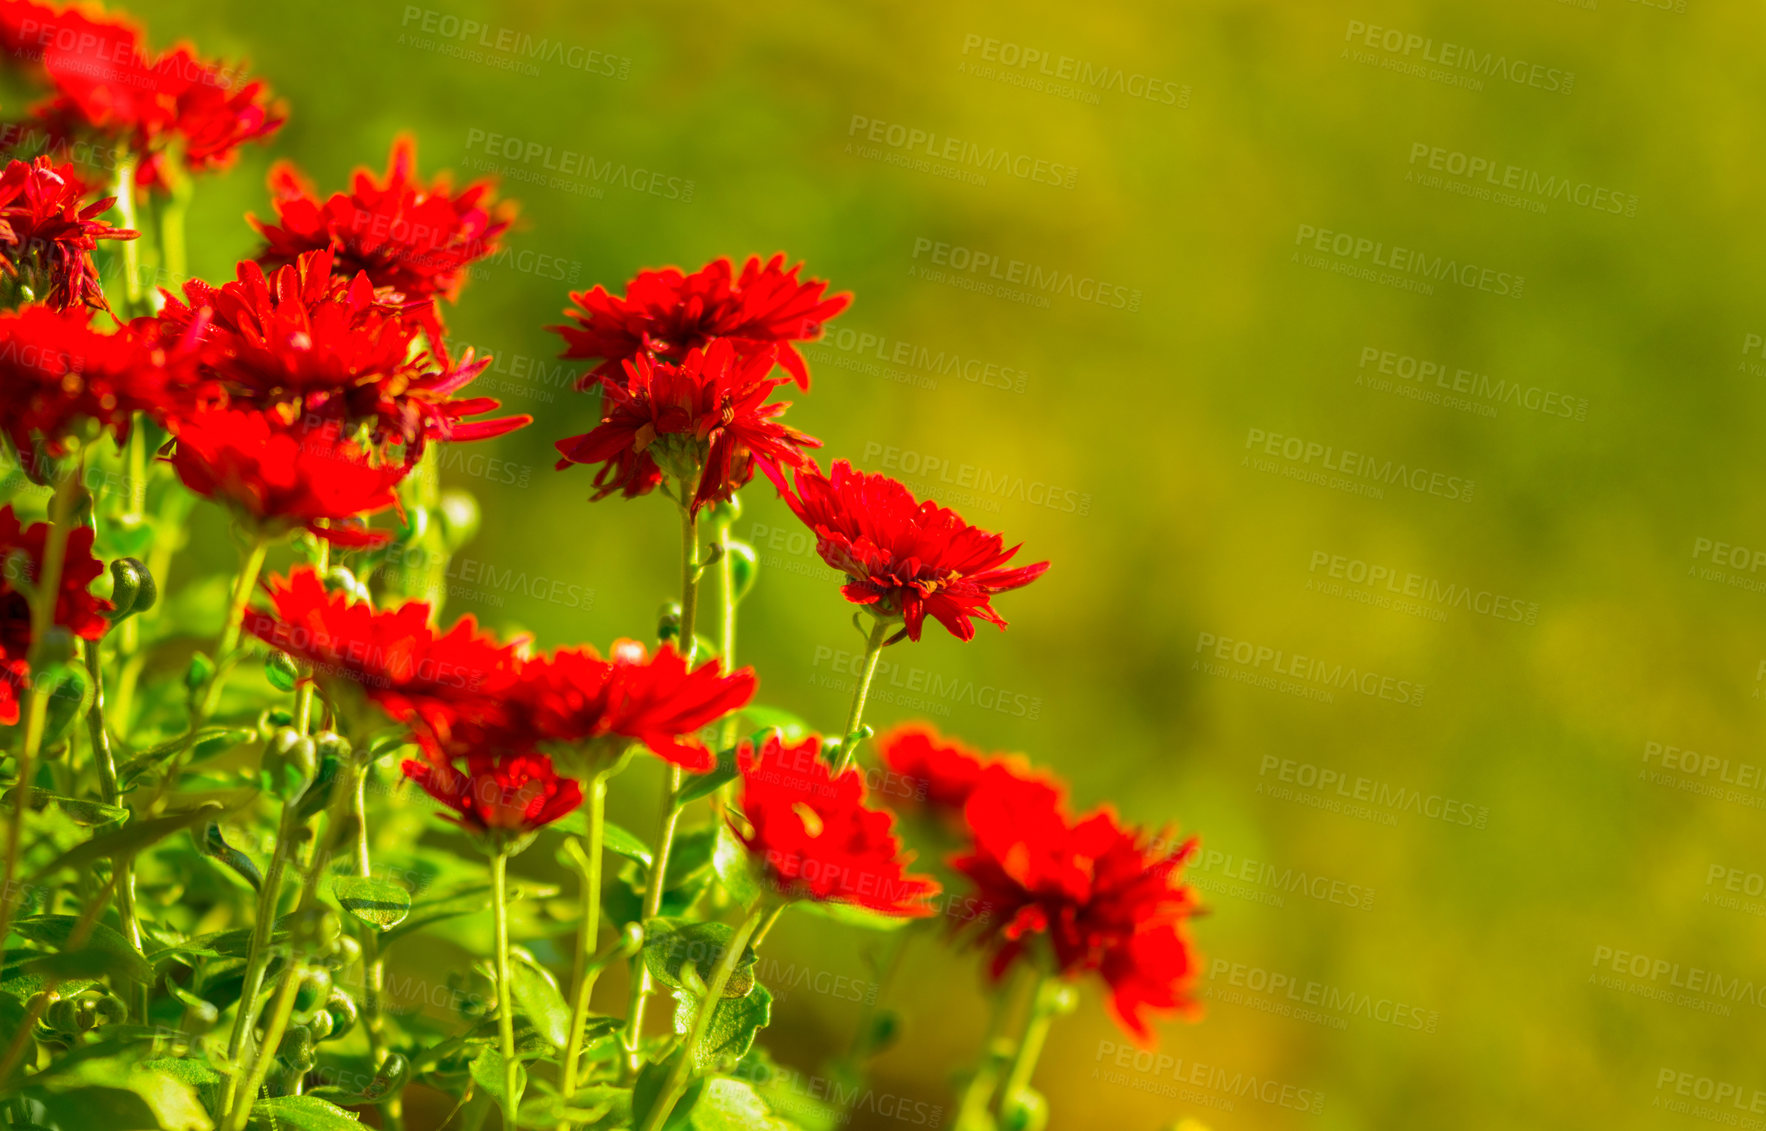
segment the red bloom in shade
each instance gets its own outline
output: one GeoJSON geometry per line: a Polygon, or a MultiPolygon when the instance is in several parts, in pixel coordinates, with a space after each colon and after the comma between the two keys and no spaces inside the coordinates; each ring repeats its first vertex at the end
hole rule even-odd
{"type": "Polygon", "coordinates": [[[792,343],[818,338],[823,324],[843,311],[852,299],[846,292],[824,299],[826,281],[797,279],[802,263],[785,270],[783,253],[763,264],[758,256],[751,257],[736,278],[729,258],[719,258],[691,275],[674,268],[642,271],[629,283],[625,297],[612,296],[602,286],[569,295],[576,308],[565,312],[577,325],[551,326],[566,342],[565,358],[598,360],[602,363],[583,377],[578,387],[588,389],[599,379],[619,380],[622,362],[647,355],[677,363],[715,339],[728,339],[745,358],[775,346],[778,362],[804,390],[810,386],[806,364],[792,343]]]}
{"type": "Polygon", "coordinates": [[[991,595],[1027,585],[1046,570],[1048,562],[1010,569],[1004,568],[1020,547],[1004,548],[1002,537],[969,525],[953,511],[929,501],[918,504],[905,486],[886,475],[856,472],[846,460],[836,460],[828,477],[813,462],[796,473],[797,493],[781,492],[791,509],[817,536],[819,553],[830,566],[848,576],[841,594],[881,618],[903,618],[908,637],[919,640],[924,618],[930,615],[961,641],[973,639],[973,616],[1004,628],[1007,624],[990,606],[991,595]]]}
{"type": "Polygon", "coordinates": [[[336,193],[323,202],[293,166],[283,161],[273,170],[270,182],[279,224],[254,221],[267,243],[257,260],[268,269],[291,263],[308,251],[328,249],[335,253],[334,271],[346,275],[365,272],[375,287],[387,289],[407,299],[456,298],[472,262],[498,251],[500,237],[511,227],[513,204],[494,202],[489,181],[474,182],[455,195],[446,176],[427,187],[415,178],[415,141],[405,135],[395,140],[384,184],[363,168],[355,172],[350,193],[336,193]]]}
{"type": "Polygon", "coordinates": [[[988,761],[982,754],[957,740],[945,738],[928,723],[909,723],[894,728],[878,736],[876,748],[886,768],[913,784],[917,798],[934,811],[960,812],[979,781],[988,761]]]}
{"type": "Polygon", "coordinates": [[[836,776],[821,755],[821,738],[811,735],[795,746],[783,743],[776,734],[768,738],[758,756],[749,742],[737,750],[743,785],[742,810],[750,831],[736,833],[763,869],[774,891],[786,898],[851,903],[889,915],[919,917],[934,913],[927,903],[941,889],[931,878],[905,873],[911,857],[904,855],[892,830],[894,817],[884,810],[866,807],[862,773],[854,767],[836,776]]]}
{"type": "MultiPolygon", "coordinates": [[[[13,556],[18,553],[27,580],[34,582],[40,577],[51,527],[46,522],[23,527],[10,504],[0,508],[0,573],[0,724],[15,725],[19,720],[19,696],[29,679],[28,654],[33,641],[30,599],[14,582],[19,576],[14,572],[13,556]]],[[[77,526],[68,535],[53,623],[90,642],[102,638],[109,625],[110,602],[91,594],[90,585],[105,571],[102,563],[91,554],[95,533],[91,527],[77,526]]]]}
{"type": "Polygon", "coordinates": [[[390,535],[337,525],[343,520],[397,506],[394,487],[412,468],[405,464],[380,465],[369,452],[344,438],[337,422],[325,422],[311,429],[289,424],[260,411],[216,409],[196,414],[176,424],[177,447],[170,461],[185,485],[199,494],[233,506],[251,518],[263,532],[275,535],[300,526],[336,545],[371,546],[386,540],[390,535]]]}
{"type": "Polygon", "coordinates": [[[137,238],[136,231],[116,228],[95,218],[112,206],[114,197],[81,206],[87,190],[70,165],[56,166],[44,155],[31,162],[12,161],[0,176],[0,268],[26,285],[46,304],[57,309],[78,305],[105,306],[92,256],[99,239],[125,240],[137,238]]]}
{"type": "Polygon", "coordinates": [[[692,510],[724,500],[752,479],[756,465],[780,483],[780,466],[797,467],[804,463],[803,447],[819,447],[821,442],[777,421],[788,405],[765,402],[786,379],[768,379],[774,359],[770,349],[744,358],[727,340],[719,339],[703,350],[693,349],[679,365],[642,358],[626,363],[627,381],[605,381],[602,423],[591,432],[557,442],[560,470],[573,464],[602,464],[595,478],[597,500],[619,490],[629,498],[645,494],[660,484],[665,473],[684,480],[698,479],[692,510]]]}
{"type": "Polygon", "coordinates": [[[186,45],[151,58],[138,28],[122,20],[89,17],[72,8],[56,14],[42,9],[30,16],[6,20],[0,39],[26,57],[38,60],[57,97],[36,112],[51,138],[65,145],[83,132],[127,141],[142,164],[137,180],[146,187],[163,187],[168,177],[162,159],[174,140],[187,169],[194,172],[229,165],[239,145],[271,135],[285,120],[279,107],[271,105],[262,82],[242,82],[235,67],[203,61],[186,45]]]}
{"type": "Polygon", "coordinates": [[[372,427],[379,442],[405,445],[407,461],[413,462],[427,440],[467,441],[495,436],[530,423],[528,415],[468,422],[464,418],[497,409],[499,403],[489,398],[453,399],[452,395],[476,377],[490,361],[465,355],[456,366],[439,363],[416,345],[421,326],[379,302],[368,276],[359,273],[351,280],[333,278],[333,252],[310,252],[267,278],[256,262],[240,263],[236,280],[217,288],[196,280],[185,285],[183,302],[170,295],[158,322],[163,338],[199,338],[201,373],[222,385],[234,400],[281,412],[285,418],[312,417],[372,427]]]}
{"type": "Polygon", "coordinates": [[[652,658],[637,641],[621,640],[614,645],[611,660],[602,659],[591,648],[559,649],[551,655],[527,661],[513,698],[519,705],[515,712],[540,740],[576,746],[602,738],[617,737],[644,744],[652,753],[691,772],[704,773],[716,766],[716,755],[694,736],[697,731],[751,701],[757,682],[752,669],[744,668],[724,676],[716,659],[691,670],[673,645],[662,647],[652,658]]]}
{"type": "Polygon", "coordinates": [[[450,761],[404,761],[402,767],[407,776],[455,814],[448,818],[473,833],[518,836],[531,833],[575,810],[583,799],[576,781],[557,775],[548,756],[536,753],[467,757],[463,771],[450,761]]]}
{"type": "Polygon", "coordinates": [[[1174,848],[1121,826],[1108,807],[1073,822],[1063,812],[1059,791],[1048,783],[1022,778],[1003,766],[988,769],[966,805],[965,816],[975,841],[971,850],[952,858],[951,864],[971,880],[991,914],[979,925],[977,942],[993,950],[990,972],[997,978],[1041,938],[1049,967],[1069,980],[1096,971],[1111,991],[1111,1008],[1124,1029],[1144,1044],[1153,1039],[1145,1014],[1150,1011],[1196,1012],[1190,995],[1201,966],[1186,934],[1185,921],[1200,910],[1195,892],[1181,882],[1180,872],[1197,847],[1193,838],[1174,848]]]}
{"type": "Polygon", "coordinates": [[[91,311],[78,307],[59,312],[38,304],[0,315],[0,414],[5,432],[29,468],[34,466],[31,455],[40,441],[52,455],[64,452],[67,438],[82,420],[92,420],[121,438],[126,436],[133,411],[161,412],[167,396],[167,352],[130,326],[106,333],[90,327],[91,311]]]}
{"type": "Polygon", "coordinates": [[[316,569],[304,567],[268,586],[275,613],[247,612],[243,627],[270,645],[312,666],[312,677],[333,702],[354,703],[359,696],[373,702],[394,719],[445,743],[457,726],[478,726],[503,717],[500,697],[514,681],[518,663],[514,647],[481,633],[470,615],[442,634],[429,625],[429,606],[411,601],[396,609],[379,611],[342,593],[327,593],[316,569]]]}

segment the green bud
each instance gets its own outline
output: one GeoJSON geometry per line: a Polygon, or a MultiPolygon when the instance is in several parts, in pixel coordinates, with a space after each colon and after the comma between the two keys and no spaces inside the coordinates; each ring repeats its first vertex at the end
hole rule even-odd
{"type": "Polygon", "coordinates": [[[148,568],[138,558],[124,557],[113,560],[109,565],[113,583],[111,600],[115,608],[109,615],[113,623],[150,610],[157,603],[157,586],[148,568]]]}
{"type": "Polygon", "coordinates": [[[337,1039],[343,1037],[353,1029],[358,1020],[358,1009],[353,997],[339,987],[334,986],[326,1002],[325,1011],[330,1017],[332,1026],[330,1039],[337,1039]]]}
{"type": "Polygon", "coordinates": [[[745,542],[732,540],[726,544],[725,552],[731,556],[731,565],[736,599],[740,600],[752,589],[758,570],[758,561],[754,549],[745,542]]]}
{"type": "Polygon", "coordinates": [[[205,687],[214,674],[215,664],[205,653],[198,651],[193,654],[185,674],[185,687],[192,692],[196,692],[205,687]]]}
{"type": "Polygon", "coordinates": [[[335,970],[347,969],[361,958],[362,951],[360,943],[352,936],[346,934],[339,938],[334,952],[325,959],[326,965],[335,970]]]}
{"type": "Polygon", "coordinates": [[[277,1050],[277,1059],[294,1071],[303,1072],[309,1071],[316,1061],[313,1035],[307,1026],[290,1026],[284,1033],[277,1050]]]}
{"type": "Polygon", "coordinates": [[[665,642],[679,638],[682,608],[679,602],[670,602],[664,604],[659,611],[658,640],[665,642]]]}
{"type": "Polygon", "coordinates": [[[352,753],[352,746],[348,739],[335,731],[322,731],[313,736],[318,756],[322,759],[335,759],[341,762],[349,760],[352,753]]]}
{"type": "Polygon", "coordinates": [[[322,1008],[314,1012],[306,1027],[315,1043],[323,1042],[332,1038],[334,1031],[334,1019],[326,1009],[322,1008]]]}
{"type": "Polygon", "coordinates": [[[78,1020],[78,1011],[74,1001],[63,998],[51,1002],[43,1015],[45,1024],[55,1032],[71,1035],[79,1031],[78,1020]]]}
{"type": "Polygon", "coordinates": [[[264,663],[266,677],[271,684],[280,691],[288,692],[293,691],[299,679],[300,673],[294,660],[287,653],[273,649],[265,656],[264,663]]]}
{"type": "Polygon", "coordinates": [[[421,505],[411,505],[406,507],[404,521],[394,538],[401,544],[408,544],[422,541],[430,527],[430,511],[421,505]]]}
{"type": "Polygon", "coordinates": [[[370,1095],[381,1096],[392,1094],[403,1088],[409,1076],[409,1063],[403,1055],[394,1052],[388,1054],[386,1059],[380,1066],[368,1091],[370,1095]]]}
{"type": "Polygon", "coordinates": [[[998,1126],[1000,1131],[1043,1131],[1048,1121],[1047,1102],[1041,1094],[1026,1087],[1016,1095],[1005,1100],[1001,1106],[1001,1114],[998,1126]]]}

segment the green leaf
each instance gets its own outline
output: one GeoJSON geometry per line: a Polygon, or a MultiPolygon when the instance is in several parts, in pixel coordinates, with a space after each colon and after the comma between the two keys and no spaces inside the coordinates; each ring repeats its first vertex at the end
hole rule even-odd
{"type": "Polygon", "coordinates": [[[101,1128],[105,1131],[212,1131],[213,1124],[190,1085],[183,1080],[130,1063],[123,1057],[101,1057],[78,1062],[66,1071],[52,1071],[30,1079],[22,1094],[44,1106],[50,1122],[66,1128],[101,1128]]]}
{"type": "Polygon", "coordinates": [[[910,918],[887,915],[852,904],[837,902],[821,902],[810,900],[801,900],[792,905],[794,911],[801,911],[806,914],[850,926],[869,930],[890,931],[898,930],[920,920],[910,918]]]}
{"type": "Polygon", "coordinates": [[[101,835],[74,847],[37,872],[30,881],[35,883],[65,868],[83,868],[99,860],[132,856],[169,835],[188,827],[214,819],[227,809],[221,802],[210,801],[189,810],[171,813],[162,817],[133,821],[112,832],[101,835]]]}
{"type": "Polygon", "coordinates": [[[734,903],[740,906],[750,906],[762,893],[763,883],[758,870],[752,861],[747,848],[726,825],[719,825],[713,857],[713,866],[720,881],[734,903]]]}
{"type": "MultiPolygon", "coordinates": [[[[35,813],[52,804],[74,824],[87,828],[101,828],[118,824],[130,817],[130,811],[126,808],[86,799],[61,796],[39,788],[32,788],[28,794],[28,806],[35,813]]],[[[5,794],[4,809],[9,813],[13,811],[18,792],[15,788],[5,794]]]]}
{"type": "MultiPolygon", "coordinates": [[[[511,1098],[506,1093],[505,1060],[500,1049],[494,1045],[486,1045],[470,1060],[469,1071],[472,1079],[481,1090],[495,1099],[507,1117],[511,1109],[511,1098]]],[[[516,1095],[513,1100],[517,1103],[525,1089],[526,1076],[524,1067],[517,1063],[516,1072],[516,1095]]]]}
{"type": "Polygon", "coordinates": [[[260,891],[263,880],[262,873],[247,854],[227,842],[219,824],[211,821],[206,827],[200,842],[203,853],[219,862],[244,879],[253,891],[260,891]]]}
{"type": "Polygon", "coordinates": [[[750,704],[742,709],[741,713],[757,726],[763,729],[778,729],[785,741],[798,742],[812,731],[807,723],[797,715],[781,709],[757,704],[750,704]]]}
{"type": "Polygon", "coordinates": [[[281,1096],[257,1100],[251,1107],[251,1126],[266,1131],[361,1131],[358,1114],[339,1107],[323,1099],[311,1096],[281,1096]]]}
{"type": "Polygon", "coordinates": [[[511,966],[511,992],[520,1011],[555,1049],[564,1049],[569,1039],[572,1009],[566,1002],[555,978],[528,955],[521,954],[511,966]]]}
{"type": "Polygon", "coordinates": [[[717,764],[710,772],[692,777],[684,783],[680,792],[675,796],[674,807],[680,809],[693,802],[717,792],[722,786],[736,778],[738,773],[736,752],[734,748],[717,754],[717,764]]]}
{"type": "Polygon", "coordinates": [[[653,855],[649,846],[642,840],[622,827],[611,822],[603,822],[603,844],[606,850],[639,862],[647,868],[653,865],[653,855]]]}
{"type": "MultiPolygon", "coordinates": [[[[120,933],[104,924],[93,924],[81,951],[100,951],[111,955],[117,969],[133,980],[145,982],[152,978],[152,969],[142,957],[136,953],[120,933]]],[[[65,948],[78,921],[73,915],[47,915],[18,920],[13,925],[13,931],[28,940],[60,952],[65,948]]]]}
{"type": "MultiPolygon", "coordinates": [[[[762,984],[754,983],[748,995],[739,997],[726,996],[720,999],[702,1040],[695,1052],[695,1071],[704,1072],[726,1058],[733,1062],[745,1055],[753,1045],[758,1030],[771,1022],[772,996],[762,984]]],[[[703,999],[690,991],[679,989],[675,991],[676,1006],[674,1021],[676,1032],[684,1036],[691,1028],[703,999]]]]}
{"type": "MultiPolygon", "coordinates": [[[[715,922],[697,922],[656,917],[646,922],[643,958],[653,977],[670,988],[700,993],[710,981],[728,943],[735,932],[726,924],[715,922]],[[691,965],[691,981],[686,970],[691,965]]],[[[755,986],[753,969],[756,959],[754,947],[745,945],[740,961],[724,990],[724,997],[741,997],[755,986]]]]}
{"type": "Polygon", "coordinates": [[[703,1094],[691,1114],[692,1131],[794,1131],[794,1125],[775,1116],[759,1093],[747,1081],[729,1077],[715,1077],[706,1082],[703,1094]]]}
{"type": "Polygon", "coordinates": [[[409,915],[412,905],[410,892],[403,884],[393,880],[375,877],[341,876],[332,881],[332,893],[344,910],[383,932],[399,924],[409,915]]]}

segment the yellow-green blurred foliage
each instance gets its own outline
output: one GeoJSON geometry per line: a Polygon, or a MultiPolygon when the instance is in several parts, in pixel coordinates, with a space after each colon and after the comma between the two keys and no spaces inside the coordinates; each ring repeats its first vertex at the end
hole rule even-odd
{"type": "MultiPolygon", "coordinates": [[[[199,188],[192,269],[215,280],[255,244],[240,215],[268,212],[263,177],[273,154],[292,158],[327,190],[413,131],[423,170],[498,171],[523,212],[509,255],[478,270],[450,321],[459,340],[498,355],[487,391],[538,420],[522,433],[460,451],[448,481],[480,493],[485,527],[455,568],[450,608],[551,644],[647,635],[676,581],[676,523],[665,500],[588,502],[589,471],[553,472],[551,443],[593,423],[548,332],[570,289],[621,285],[637,268],[782,249],[857,298],[789,416],[837,455],[924,486],[1054,565],[1042,582],[997,601],[1012,630],[893,648],[872,722],[923,716],[987,748],[1021,750],[1068,777],[1077,801],[1203,836],[1205,1019],[1163,1029],[1160,1062],[1126,1055],[1095,991],[1053,1034],[1039,1075],[1059,1127],[1159,1128],[1193,1115],[1219,1131],[1253,1128],[1693,1127],[1672,1072],[1758,1089],[1766,901],[1729,898],[1712,867],[1758,872],[1764,784],[1719,785],[1758,762],[1761,570],[1714,567],[1707,542],[1766,548],[1766,514],[1745,440],[1766,408],[1759,274],[1761,12],[1718,0],[1459,3],[716,4],[445,0],[252,4],[149,0],[134,5],[159,45],[189,35],[209,54],[244,56],[292,105],[281,138],[199,188]],[[1031,305],[925,276],[940,242],[1133,292],[1135,311],[1061,292],[1031,305]],[[1076,170],[1069,188],[996,168],[977,178],[914,166],[855,117],[958,141],[996,149],[1076,170]],[[1167,84],[1156,97],[1031,89],[1028,69],[986,60],[988,38],[1167,84]],[[1405,248],[1472,268],[1428,293],[1349,276],[1357,238],[1363,267],[1405,248]],[[1299,656],[1377,676],[1324,701],[1247,681],[1299,656]],[[1369,460],[1432,472],[1371,497],[1294,476],[1369,460]],[[1427,579],[1409,607],[1382,586],[1333,582],[1323,554],[1427,579]],[[1370,349],[1486,376],[1466,392],[1362,365],[1370,349]],[[1651,742],[1729,760],[1703,776],[1645,759],[1651,742]],[[1432,150],[1490,161],[1490,180],[1429,175],[1432,150]],[[1347,257],[1300,245],[1308,229],[1350,234],[1347,257]],[[1257,434],[1299,438],[1299,461],[1247,447],[1257,434]],[[1250,642],[1251,663],[1210,659],[1209,637],[1250,642]],[[1388,52],[1360,24],[1432,42],[1388,52]],[[1496,57],[1521,81],[1462,79],[1496,57]],[[1647,955],[1644,977],[1613,969],[1611,952],[1647,955]],[[1465,608],[1446,586],[1520,603],[1465,608]],[[978,363],[938,374],[917,350],[978,363]],[[1448,479],[1476,484],[1469,501],[1443,497],[1448,479]]],[[[740,533],[760,545],[760,584],[744,611],[739,655],[762,672],[762,698],[835,729],[845,708],[851,612],[765,485],[748,490],[740,533]]],[[[878,1063],[877,1093],[948,1105],[947,1072],[971,1057],[986,1015],[974,960],[919,946],[898,979],[904,1039],[878,1063]]],[[[806,985],[780,994],[769,1044],[806,1071],[850,1034],[855,1005],[806,985]]],[[[874,937],[789,918],[769,944],[782,962],[866,978],[874,937]]],[[[644,828],[654,782],[648,766],[621,782],[614,804],[644,828]]],[[[858,1125],[896,1126],[873,1106],[858,1125]]]]}

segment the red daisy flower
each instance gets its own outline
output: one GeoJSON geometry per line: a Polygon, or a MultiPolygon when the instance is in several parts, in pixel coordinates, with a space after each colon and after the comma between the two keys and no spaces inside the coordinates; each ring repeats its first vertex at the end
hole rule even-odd
{"type": "Polygon", "coordinates": [[[83,420],[95,421],[121,439],[126,437],[133,411],[163,412],[167,396],[167,352],[130,326],[106,333],[90,327],[91,311],[79,306],[60,312],[35,304],[14,312],[0,313],[0,414],[5,432],[28,469],[36,467],[33,454],[40,443],[49,454],[63,454],[67,440],[83,420]]]}
{"type": "Polygon", "coordinates": [[[366,274],[349,280],[334,278],[332,251],[309,252],[268,278],[254,261],[239,263],[236,280],[217,288],[196,280],[185,285],[183,302],[169,294],[159,322],[164,338],[198,338],[202,373],[218,382],[232,397],[285,416],[338,420],[347,426],[370,425],[378,442],[404,445],[407,460],[413,463],[427,440],[466,441],[497,436],[531,422],[529,415],[468,422],[464,418],[495,410],[499,402],[489,398],[453,399],[453,395],[479,375],[491,359],[473,360],[469,351],[456,365],[441,364],[418,346],[420,325],[380,303],[366,274]]]}
{"type": "Polygon", "coordinates": [[[615,643],[610,660],[603,659],[590,648],[562,649],[524,664],[521,683],[511,697],[520,705],[516,712],[543,740],[574,747],[611,736],[642,744],[659,757],[696,774],[715,768],[716,755],[694,736],[698,731],[751,701],[758,681],[748,667],[724,676],[716,659],[691,670],[673,645],[664,646],[652,657],[637,641],[621,640],[615,643]]]}
{"type": "Polygon", "coordinates": [[[480,632],[470,615],[442,634],[429,625],[430,609],[424,602],[409,602],[396,609],[379,611],[342,593],[327,593],[316,569],[304,567],[268,586],[274,613],[247,612],[243,627],[272,646],[310,665],[313,679],[332,701],[348,708],[364,697],[398,721],[445,742],[456,726],[480,726],[502,717],[502,696],[513,683],[519,666],[514,648],[480,632]]]}
{"type": "Polygon", "coordinates": [[[735,830],[765,874],[773,891],[785,898],[850,903],[889,915],[919,917],[934,913],[927,902],[940,891],[934,879],[905,873],[911,857],[904,855],[892,830],[894,817],[886,811],[867,807],[861,772],[851,768],[836,776],[821,755],[821,739],[813,734],[794,746],[783,743],[776,734],[769,737],[757,755],[749,742],[738,748],[738,764],[742,779],[742,809],[749,831],[735,830]]]}
{"type": "Polygon", "coordinates": [[[215,409],[192,416],[176,424],[177,447],[170,461],[185,485],[200,495],[231,505],[249,517],[263,533],[274,536],[301,527],[334,544],[354,547],[378,545],[391,535],[339,525],[344,519],[380,512],[399,504],[393,488],[412,470],[407,463],[380,464],[371,453],[344,438],[338,423],[324,422],[315,427],[289,426],[276,417],[259,411],[215,409]]]}
{"type": "Polygon", "coordinates": [[[336,255],[334,270],[347,276],[364,271],[374,285],[411,300],[455,299],[466,280],[469,264],[499,250],[499,238],[509,229],[515,212],[512,202],[495,203],[489,181],[474,182],[455,195],[446,176],[426,187],[416,177],[414,140],[402,135],[394,143],[384,184],[363,168],[354,173],[351,193],[337,193],[324,200],[290,163],[278,163],[270,178],[278,225],[252,220],[267,242],[257,260],[268,269],[292,263],[305,252],[330,248],[336,255]]]}
{"type": "Polygon", "coordinates": [[[271,135],[285,121],[281,108],[272,104],[261,81],[242,82],[238,68],[202,60],[183,45],[154,58],[147,50],[139,29],[124,21],[107,18],[93,19],[71,8],[42,22],[17,23],[23,53],[38,59],[57,96],[36,114],[51,136],[67,143],[80,134],[95,133],[104,139],[125,139],[141,163],[137,181],[144,187],[165,187],[168,176],[163,157],[174,141],[189,172],[229,166],[239,145],[271,135]]]}
{"type": "MultiPolygon", "coordinates": [[[[29,679],[28,656],[33,640],[30,600],[26,593],[12,582],[20,576],[13,569],[22,567],[24,579],[34,582],[39,576],[47,550],[50,527],[46,522],[22,526],[11,505],[0,507],[0,561],[7,564],[0,572],[0,723],[13,726],[19,722],[19,698],[29,679]]],[[[106,615],[113,607],[110,602],[91,594],[90,585],[105,571],[101,562],[91,554],[96,531],[89,527],[77,525],[68,535],[53,623],[90,642],[102,638],[110,623],[106,615]]]]}
{"type": "Polygon", "coordinates": [[[402,765],[405,775],[454,813],[447,819],[478,835],[518,837],[529,834],[577,809],[583,798],[577,782],[557,775],[548,756],[536,752],[503,756],[476,756],[465,759],[464,770],[452,762],[406,760],[402,765]]]}
{"type": "Polygon", "coordinates": [[[703,350],[693,349],[679,365],[642,358],[626,363],[626,382],[605,381],[602,422],[593,431],[557,442],[560,469],[576,464],[602,464],[595,478],[597,501],[617,490],[632,498],[658,487],[665,473],[681,481],[698,481],[691,509],[728,500],[731,494],[750,481],[757,465],[777,482],[782,482],[780,468],[802,466],[804,447],[819,447],[821,442],[776,420],[789,405],[765,402],[772,392],[787,380],[767,378],[773,363],[770,349],[744,358],[727,340],[719,339],[703,350]]]}
{"type": "Polygon", "coordinates": [[[996,978],[1023,957],[1072,980],[1095,971],[1110,989],[1112,1010],[1125,1031],[1144,1044],[1152,1040],[1146,1013],[1165,1010],[1193,1016],[1197,1008],[1191,994],[1201,966],[1185,930],[1185,921],[1201,909],[1194,890],[1181,882],[1181,870],[1197,848],[1193,838],[1172,849],[1162,841],[1122,827],[1108,807],[1073,822],[1063,812],[1059,791],[1046,782],[1022,778],[1005,767],[989,767],[964,809],[974,840],[972,850],[951,858],[951,864],[975,884],[979,899],[991,912],[977,927],[977,943],[993,951],[990,970],[996,978]]]}
{"type": "Polygon", "coordinates": [[[1046,570],[1048,562],[1010,569],[1004,568],[1020,547],[1004,548],[1002,536],[969,525],[959,515],[932,502],[917,502],[907,488],[887,475],[856,472],[846,460],[836,460],[828,477],[811,461],[796,473],[797,493],[781,492],[790,507],[818,538],[818,551],[827,564],[848,576],[841,594],[882,619],[903,619],[907,636],[919,641],[924,618],[930,615],[961,641],[973,639],[973,616],[1005,629],[1006,623],[990,606],[991,595],[1030,584],[1046,570]]]}
{"type": "Polygon", "coordinates": [[[915,799],[934,811],[959,814],[990,761],[978,751],[957,740],[944,738],[931,724],[908,722],[878,736],[876,749],[885,766],[893,773],[905,779],[913,787],[915,799]]]}
{"type": "Polygon", "coordinates": [[[642,271],[629,283],[625,297],[612,296],[602,286],[569,295],[576,308],[564,311],[576,324],[547,327],[563,336],[567,347],[563,358],[599,360],[600,364],[580,380],[579,388],[589,389],[599,380],[619,380],[623,361],[649,356],[679,364],[692,349],[706,347],[713,339],[729,339],[744,357],[776,346],[776,360],[803,389],[809,389],[808,370],[792,342],[818,338],[823,324],[841,313],[852,300],[847,292],[823,299],[827,283],[821,280],[799,281],[802,263],[785,270],[782,252],[763,264],[758,256],[751,257],[736,278],[729,258],[719,258],[691,275],[674,268],[642,271]]]}
{"type": "Polygon", "coordinates": [[[12,161],[0,176],[0,267],[44,302],[57,310],[76,305],[105,306],[92,256],[99,239],[124,240],[137,238],[136,231],[116,228],[96,218],[115,204],[112,197],[81,206],[87,190],[70,165],[57,166],[45,155],[30,162],[12,161]]]}

